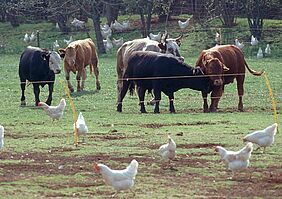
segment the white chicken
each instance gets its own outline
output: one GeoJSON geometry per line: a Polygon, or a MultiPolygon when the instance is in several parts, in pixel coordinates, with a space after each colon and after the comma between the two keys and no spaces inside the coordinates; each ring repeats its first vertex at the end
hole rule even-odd
{"type": "Polygon", "coordinates": [[[71,35],[69,39],[70,40],[64,39],[64,41],[67,45],[73,41],[73,37],[71,35]]]}
{"type": "Polygon", "coordinates": [[[36,40],[36,36],[34,32],[32,32],[30,36],[30,42],[34,42],[36,40]]]}
{"type": "Polygon", "coordinates": [[[260,46],[257,53],[257,58],[259,59],[263,58],[263,52],[260,46]]]}
{"type": "Polygon", "coordinates": [[[160,145],[159,152],[159,153],[163,159],[167,161],[168,160],[170,164],[170,161],[174,159],[176,154],[176,144],[172,138],[168,135],[168,142],[165,144],[161,146],[160,145]]]}
{"type": "Polygon", "coordinates": [[[160,42],[162,37],[162,33],[160,32],[157,34],[149,33],[149,35],[150,39],[156,41],[160,42]]]}
{"type": "Polygon", "coordinates": [[[258,44],[258,42],[257,38],[255,38],[252,34],[251,36],[251,45],[254,46],[258,44]]]}
{"type": "Polygon", "coordinates": [[[115,21],[111,23],[110,27],[115,30],[120,31],[122,31],[126,28],[122,25],[124,24],[119,23],[116,19],[115,21]]]}
{"type": "Polygon", "coordinates": [[[105,48],[107,52],[112,51],[113,47],[113,44],[110,38],[108,36],[105,41],[104,39],[103,42],[105,48]]]}
{"type": "Polygon", "coordinates": [[[28,33],[26,33],[23,40],[25,41],[23,42],[29,43],[30,41],[30,39],[28,33]]]}
{"type": "Polygon", "coordinates": [[[240,150],[235,152],[233,151],[229,151],[224,148],[220,146],[216,146],[215,150],[221,157],[221,162],[222,160],[225,164],[226,168],[233,171],[238,170],[244,169],[248,167],[249,165],[249,160],[251,156],[251,152],[253,151],[253,145],[251,142],[247,143],[245,147],[240,150]]]}
{"type": "Polygon", "coordinates": [[[238,39],[235,39],[235,44],[238,48],[243,49],[244,45],[243,43],[240,43],[238,39]]]}
{"type": "Polygon", "coordinates": [[[4,128],[1,124],[0,126],[0,148],[1,150],[4,146],[4,128]]]}
{"type": "Polygon", "coordinates": [[[116,192],[113,196],[113,197],[121,190],[131,189],[134,185],[135,176],[137,175],[138,163],[135,159],[133,159],[126,169],[120,170],[114,170],[110,169],[107,165],[94,163],[93,166],[94,171],[99,174],[102,174],[103,179],[104,179],[106,184],[112,186],[116,191],[116,192]]]}
{"type": "MultiPolygon", "coordinates": [[[[85,120],[81,112],[80,111],[78,118],[76,122],[76,124],[74,124],[74,131],[76,127],[77,129],[77,131],[78,135],[82,135],[85,136],[86,134],[87,132],[88,134],[88,128],[85,122],[85,120]]],[[[83,139],[84,141],[84,136],[83,139]]]]}
{"type": "Polygon", "coordinates": [[[274,137],[277,131],[278,124],[276,123],[275,123],[270,126],[269,126],[263,130],[259,130],[249,134],[244,137],[243,140],[245,142],[251,142],[256,144],[259,146],[258,149],[261,147],[265,147],[264,148],[263,152],[265,152],[265,148],[273,144],[274,142],[274,137]]]}
{"type": "Polygon", "coordinates": [[[265,49],[265,54],[267,55],[271,55],[271,51],[270,44],[267,44],[266,48],[265,49]]]}
{"type": "Polygon", "coordinates": [[[217,45],[221,45],[221,34],[218,32],[216,32],[215,37],[215,41],[217,45]]]}
{"type": "Polygon", "coordinates": [[[59,49],[60,46],[59,45],[58,41],[56,39],[54,43],[53,41],[53,50],[57,51],[55,50],[59,49]]]}
{"type": "Polygon", "coordinates": [[[180,29],[184,29],[189,26],[190,18],[187,19],[187,20],[183,22],[180,20],[178,20],[178,24],[180,28],[180,29]]]}
{"type": "Polygon", "coordinates": [[[108,30],[101,30],[102,37],[104,38],[111,37],[112,33],[112,31],[110,27],[108,30]]]}
{"type": "Polygon", "coordinates": [[[50,106],[43,102],[39,102],[38,105],[38,106],[42,107],[44,111],[45,111],[48,116],[49,116],[54,120],[59,120],[63,115],[64,110],[66,106],[66,102],[65,99],[61,99],[59,104],[56,106],[50,106]]]}
{"type": "Polygon", "coordinates": [[[124,41],[123,38],[117,39],[113,38],[112,42],[115,47],[118,48],[123,45],[124,41]]]}

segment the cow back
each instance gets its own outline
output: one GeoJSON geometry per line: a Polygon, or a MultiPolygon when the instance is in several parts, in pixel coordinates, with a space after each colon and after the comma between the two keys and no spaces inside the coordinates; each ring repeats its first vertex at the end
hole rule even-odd
{"type": "Polygon", "coordinates": [[[195,68],[192,67],[180,61],[172,55],[165,54],[154,52],[150,52],[138,51],[132,53],[129,58],[128,67],[125,72],[124,78],[141,78],[135,82],[137,83],[135,84],[144,86],[148,88],[153,87],[153,84],[157,82],[158,85],[162,87],[162,90],[168,89],[171,90],[176,91],[182,88],[190,88],[196,90],[207,91],[209,86],[208,78],[203,76],[203,74],[195,74],[195,68]],[[196,78],[195,75],[200,75],[196,78]]]}

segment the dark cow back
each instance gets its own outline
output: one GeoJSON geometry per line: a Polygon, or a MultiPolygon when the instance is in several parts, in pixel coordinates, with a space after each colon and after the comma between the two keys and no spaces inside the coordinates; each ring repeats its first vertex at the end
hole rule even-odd
{"type": "Polygon", "coordinates": [[[141,106],[141,112],[145,112],[144,101],[144,95],[146,90],[153,90],[156,102],[155,111],[157,114],[159,110],[158,104],[160,100],[161,96],[161,92],[165,93],[169,98],[171,100],[170,111],[173,112],[175,111],[173,105],[174,93],[180,89],[185,88],[189,88],[200,91],[209,92],[209,82],[208,78],[204,76],[200,68],[194,68],[184,63],[178,59],[171,55],[168,55],[155,52],[150,52],[138,51],[132,53],[129,58],[128,66],[123,76],[123,85],[122,90],[119,94],[118,103],[118,111],[121,111],[121,103],[125,95],[129,85],[134,82],[137,86],[138,94],[141,106]]]}

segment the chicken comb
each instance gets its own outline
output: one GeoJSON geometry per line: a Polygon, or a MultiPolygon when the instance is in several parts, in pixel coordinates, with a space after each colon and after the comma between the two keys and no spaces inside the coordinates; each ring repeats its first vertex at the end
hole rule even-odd
{"type": "Polygon", "coordinates": [[[96,162],[94,163],[93,164],[93,169],[96,173],[100,173],[100,168],[96,162]]]}

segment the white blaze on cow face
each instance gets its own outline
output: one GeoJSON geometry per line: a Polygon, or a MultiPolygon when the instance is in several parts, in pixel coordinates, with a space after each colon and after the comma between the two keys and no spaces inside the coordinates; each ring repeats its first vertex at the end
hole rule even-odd
{"type": "Polygon", "coordinates": [[[51,51],[50,54],[49,62],[49,66],[50,70],[51,70],[56,74],[60,73],[61,71],[60,63],[61,59],[58,53],[54,51],[51,51]]]}

